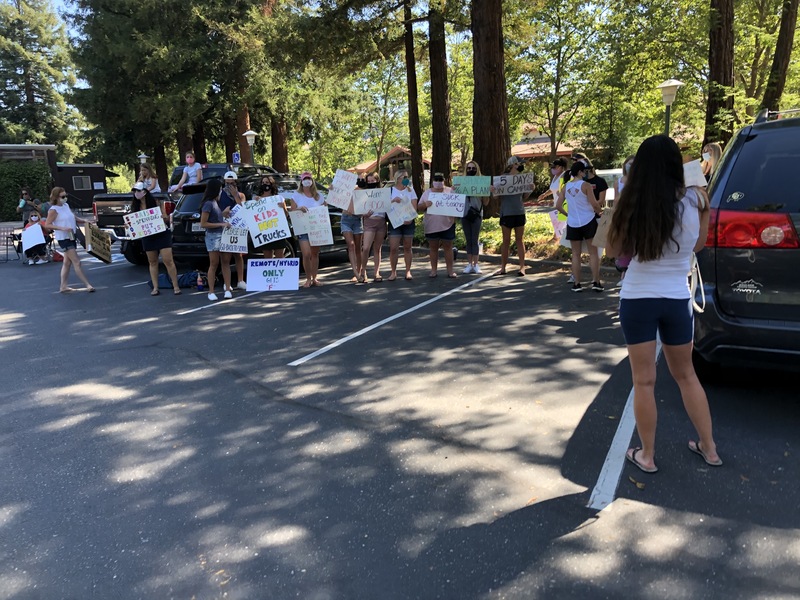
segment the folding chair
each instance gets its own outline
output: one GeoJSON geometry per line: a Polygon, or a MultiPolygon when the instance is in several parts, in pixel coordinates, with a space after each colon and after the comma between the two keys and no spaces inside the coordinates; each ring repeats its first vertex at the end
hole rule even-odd
{"type": "Polygon", "coordinates": [[[9,261],[10,249],[13,250],[16,256],[15,260],[20,260],[20,254],[16,242],[22,237],[14,233],[13,227],[0,227],[0,238],[2,239],[5,246],[4,260],[0,260],[0,262],[6,263],[9,261]]]}

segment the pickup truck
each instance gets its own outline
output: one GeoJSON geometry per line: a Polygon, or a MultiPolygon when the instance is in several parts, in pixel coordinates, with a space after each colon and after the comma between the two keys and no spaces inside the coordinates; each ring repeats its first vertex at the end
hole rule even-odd
{"type": "MultiPolygon", "coordinates": [[[[129,262],[138,265],[148,265],[148,259],[142,248],[140,240],[132,240],[128,238],[124,223],[123,216],[131,211],[133,197],[131,193],[116,194],[109,193],[95,195],[93,201],[93,211],[97,222],[97,226],[111,235],[113,241],[121,241],[121,252],[129,262]]],[[[163,205],[169,214],[175,205],[168,194],[163,193],[152,194],[158,200],[163,201],[163,205]]]]}

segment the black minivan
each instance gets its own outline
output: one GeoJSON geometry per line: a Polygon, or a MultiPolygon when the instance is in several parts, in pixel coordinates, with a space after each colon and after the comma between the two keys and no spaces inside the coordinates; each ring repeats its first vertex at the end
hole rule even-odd
{"type": "Polygon", "coordinates": [[[800,168],[800,109],[781,113],[762,112],[753,124],[742,129],[729,143],[709,187],[711,210],[709,232],[705,248],[697,254],[706,300],[705,312],[695,315],[695,350],[703,360],[715,363],[800,369],[800,186],[794,170],[800,168]]]}

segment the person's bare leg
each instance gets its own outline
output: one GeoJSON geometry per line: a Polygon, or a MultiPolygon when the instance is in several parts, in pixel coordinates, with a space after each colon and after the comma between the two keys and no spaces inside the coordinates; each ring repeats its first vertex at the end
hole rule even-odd
{"type": "Polygon", "coordinates": [[[306,277],[306,281],[302,287],[311,287],[313,279],[312,275],[311,258],[311,248],[310,243],[306,240],[301,240],[300,243],[303,266],[306,277]]]}
{"type": "Polygon", "coordinates": [[[346,232],[342,234],[346,241],[349,261],[353,272],[353,277],[357,280],[359,273],[357,255],[361,253],[356,251],[355,241],[354,238],[354,234],[350,232],[346,232]]]}
{"type": "Polygon", "coordinates": [[[165,248],[161,250],[162,260],[164,264],[172,283],[174,292],[178,293],[180,290],[178,283],[178,279],[177,270],[174,261],[172,250],[171,248],[165,248]]]}
{"type": "Polygon", "coordinates": [[[244,273],[244,264],[243,255],[240,253],[235,253],[234,256],[235,266],[237,274],[237,283],[246,281],[244,273]]]}
{"type": "Polygon", "coordinates": [[[399,252],[400,244],[403,239],[401,236],[394,236],[390,235],[389,238],[390,252],[389,256],[390,260],[390,271],[389,280],[393,280],[396,279],[397,273],[397,266],[399,259],[399,252]]]}
{"type": "Polygon", "coordinates": [[[372,246],[375,238],[376,232],[370,231],[365,230],[363,235],[362,246],[362,260],[363,274],[366,279],[366,270],[368,263],[369,253],[372,246]]]}
{"type": "Polygon", "coordinates": [[[655,438],[657,419],[657,411],[654,392],[656,377],[656,343],[654,339],[654,341],[631,345],[627,346],[632,374],[634,393],[634,412],[637,430],[641,443],[641,451],[637,452],[635,457],[638,462],[647,468],[654,468],[655,444],[655,438]]]}
{"type": "Polygon", "coordinates": [[[570,242],[572,251],[572,261],[571,259],[572,272],[575,285],[580,284],[581,276],[581,251],[582,241],[578,240],[578,241],[573,240],[570,242]]]}
{"type": "Polygon", "coordinates": [[[501,252],[501,267],[500,271],[502,275],[505,273],[509,255],[511,234],[511,228],[501,226],[502,235],[501,252]]]}
{"type": "Polygon", "coordinates": [[[378,231],[373,242],[373,257],[375,278],[380,278],[381,276],[380,271],[382,259],[382,246],[385,236],[384,232],[378,231]]]}
{"type": "Polygon", "coordinates": [[[456,275],[454,269],[453,242],[448,240],[449,241],[442,241],[442,247],[446,266],[446,270],[449,277],[452,277],[456,275]]]}
{"type": "Polygon", "coordinates": [[[220,252],[220,262],[222,274],[224,285],[224,290],[232,291],[231,282],[231,272],[230,265],[231,253],[224,253],[220,252]]]}
{"type": "Polygon", "coordinates": [[[412,249],[413,237],[405,236],[401,239],[403,240],[404,262],[405,262],[406,278],[410,278],[413,261],[413,254],[412,249]]]}
{"type": "Polygon", "coordinates": [[[311,274],[312,284],[321,285],[318,281],[319,259],[319,247],[313,246],[310,248],[311,252],[311,274]]]}
{"type": "Polygon", "coordinates": [[[68,278],[70,270],[71,265],[71,261],[69,257],[69,252],[62,250],[63,259],[60,275],[60,291],[64,291],[72,289],[68,285],[68,278]]]}
{"type": "Polygon", "coordinates": [[[76,249],[71,249],[69,251],[72,264],[78,277],[85,285],[87,289],[92,290],[94,289],[89,282],[87,278],[82,269],[81,261],[76,249]]]}
{"type": "Polygon", "coordinates": [[[430,277],[434,277],[437,275],[438,265],[438,255],[440,244],[440,240],[433,239],[429,241],[429,254],[430,264],[431,268],[430,277]]]}
{"type": "Polygon", "coordinates": [[[526,252],[524,242],[524,226],[515,228],[515,241],[517,248],[519,263],[519,267],[520,273],[525,273],[526,269],[525,256],[526,252]]]}
{"type": "Polygon", "coordinates": [[[213,251],[209,253],[209,267],[207,275],[208,281],[208,294],[214,293],[216,276],[216,272],[219,265],[220,255],[219,257],[220,252],[213,251]]]}
{"type": "Polygon", "coordinates": [[[589,239],[587,242],[589,249],[589,259],[592,276],[592,281],[601,283],[600,276],[600,264],[599,249],[593,245],[593,239],[589,239]]]}
{"type": "Polygon", "coordinates": [[[159,269],[158,256],[158,251],[147,251],[146,254],[148,261],[149,272],[153,289],[151,294],[157,294],[159,289],[158,282],[158,273],[159,269]]]}

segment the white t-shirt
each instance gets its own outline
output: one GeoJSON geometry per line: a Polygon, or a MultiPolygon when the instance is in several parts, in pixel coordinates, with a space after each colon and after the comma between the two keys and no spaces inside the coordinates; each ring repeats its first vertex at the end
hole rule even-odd
{"type": "Polygon", "coordinates": [[[199,163],[195,162],[194,164],[190,166],[188,165],[184,167],[184,174],[188,175],[184,185],[190,185],[194,184],[199,183],[198,178],[198,172],[201,171],[202,167],[199,163]]]}
{"type": "Polygon", "coordinates": [[[320,192],[319,197],[319,201],[307,196],[301,192],[297,191],[293,193],[292,199],[295,205],[299,208],[305,207],[306,208],[313,208],[321,206],[324,204],[324,198],[320,192]]]}
{"type": "Polygon", "coordinates": [[[553,192],[554,196],[557,194],[560,189],[560,184],[563,173],[559,173],[558,175],[554,176],[549,187],[549,189],[553,192]]]}
{"type": "Polygon", "coordinates": [[[400,190],[395,187],[391,187],[391,199],[400,198],[404,202],[411,202],[418,199],[416,193],[412,187],[406,186],[404,190],[400,190]]]}
{"type": "Polygon", "coordinates": [[[564,189],[566,200],[568,204],[567,217],[567,225],[574,228],[582,227],[590,223],[595,217],[595,212],[586,195],[581,188],[585,182],[582,180],[572,180],[566,184],[564,189]]]}
{"type": "MultiPolygon", "coordinates": [[[[59,227],[69,227],[72,232],[76,231],[77,225],[75,216],[67,205],[53,205],[49,208],[56,211],[57,215],[56,219],[52,223],[59,227]]],[[[56,230],[53,232],[56,240],[63,240],[70,239],[70,235],[69,232],[61,230],[56,230]]]]}
{"type": "Polygon", "coordinates": [[[662,257],[653,261],[641,262],[634,256],[631,261],[622,283],[620,298],[627,299],[657,298],[676,299],[689,299],[691,295],[687,277],[691,268],[691,257],[699,235],[700,223],[697,194],[692,190],[687,190],[686,194],[681,200],[681,208],[679,208],[679,221],[676,225],[673,234],[675,242],[669,241],[666,245],[662,257]]]}

